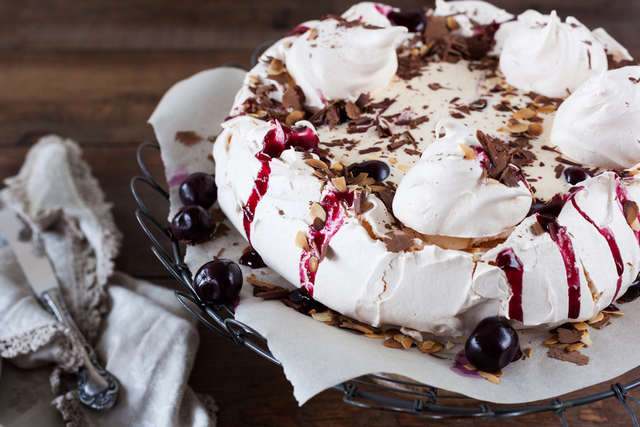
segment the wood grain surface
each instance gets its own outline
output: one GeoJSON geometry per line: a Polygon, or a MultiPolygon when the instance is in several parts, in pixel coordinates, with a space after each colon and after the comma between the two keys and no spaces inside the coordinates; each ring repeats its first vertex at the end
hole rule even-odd
{"type": "MultiPolygon", "coordinates": [[[[254,47],[262,41],[280,37],[298,23],[330,13],[339,14],[348,8],[350,1],[269,1],[241,0],[229,1],[107,0],[85,1],[1,0],[0,5],[0,179],[17,173],[30,146],[42,135],[55,133],[78,141],[114,208],[115,219],[126,238],[116,265],[118,269],[167,287],[177,288],[177,284],[150,251],[151,243],[135,221],[134,212],[137,206],[129,188],[131,177],[140,174],[134,154],[140,142],[154,140],[152,129],[146,122],[161,97],[174,83],[199,71],[230,62],[248,63],[254,47]]],[[[238,347],[201,327],[201,341],[190,383],[196,391],[211,394],[219,405],[219,426],[407,426],[430,425],[461,426],[505,425],[510,426],[561,426],[556,415],[546,413],[492,422],[484,420],[429,420],[410,415],[362,409],[343,403],[341,393],[331,390],[325,391],[300,408],[294,400],[291,387],[281,369],[245,348],[238,347]]],[[[499,0],[494,3],[515,13],[531,8],[547,13],[556,7],[560,16],[573,15],[592,29],[601,26],[628,48],[635,58],[640,58],[640,0],[566,0],[529,0],[514,2],[499,0]]],[[[569,426],[622,426],[633,425],[623,407],[613,399],[566,411],[569,426]]],[[[165,216],[164,204],[153,193],[142,188],[143,197],[160,219],[165,216]]],[[[145,155],[147,165],[162,181],[162,166],[158,156],[150,152],[145,155]]],[[[433,4],[407,0],[393,3],[400,7],[417,7],[433,4]]],[[[640,376],[640,368],[615,381],[627,382],[640,376]]],[[[608,384],[582,391],[589,394],[608,389],[608,384]]],[[[561,373],[549,373],[549,381],[561,381],[561,373]]],[[[640,392],[634,391],[629,394],[640,399],[640,392]]],[[[632,409],[640,415],[637,405],[632,409]]]]}

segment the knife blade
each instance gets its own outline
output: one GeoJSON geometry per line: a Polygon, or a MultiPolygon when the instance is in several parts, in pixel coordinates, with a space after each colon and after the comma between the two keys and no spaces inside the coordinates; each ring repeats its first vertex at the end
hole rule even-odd
{"type": "Polygon", "coordinates": [[[5,205],[0,210],[0,230],[15,256],[16,260],[32,291],[42,305],[74,334],[83,347],[83,364],[77,373],[78,383],[78,395],[81,402],[95,409],[110,409],[114,404],[118,395],[119,387],[117,380],[99,364],[96,354],[78,329],[69,312],[63,299],[58,278],[49,259],[43,251],[37,253],[32,242],[23,238],[23,231],[30,231],[27,225],[18,216],[15,212],[5,205]]]}

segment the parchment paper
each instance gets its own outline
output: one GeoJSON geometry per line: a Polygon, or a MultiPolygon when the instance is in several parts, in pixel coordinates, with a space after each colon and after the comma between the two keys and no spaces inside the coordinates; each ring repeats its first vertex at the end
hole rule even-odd
{"type": "MultiPolygon", "coordinates": [[[[521,403],[551,398],[612,379],[640,365],[640,329],[636,326],[640,318],[640,302],[620,306],[626,316],[612,317],[612,324],[601,330],[589,329],[593,345],[580,350],[591,359],[586,367],[549,358],[547,354],[548,346],[541,344],[551,336],[547,330],[519,331],[521,348],[532,348],[532,357],[513,363],[506,367],[499,386],[483,379],[463,377],[451,371],[455,354],[463,348],[463,343],[456,344],[451,350],[439,352],[445,359],[431,357],[414,348],[408,350],[383,347],[381,339],[370,339],[314,320],[282,304],[279,300],[267,301],[252,296],[252,285],[245,281],[240,302],[236,310],[236,319],[249,325],[265,336],[272,354],[282,363],[286,377],[294,386],[294,396],[301,405],[324,389],[361,375],[380,372],[403,375],[425,384],[464,394],[470,397],[497,403],[521,403]]],[[[205,159],[213,146],[209,143],[188,147],[176,141],[175,134],[180,131],[215,132],[228,113],[235,93],[239,88],[244,71],[228,69],[217,69],[198,74],[175,85],[163,98],[150,120],[156,130],[168,176],[177,168],[186,174],[198,171],[213,172],[213,164],[189,159],[205,159]]],[[[203,264],[225,249],[220,256],[237,262],[247,243],[226,219],[221,222],[222,231],[215,240],[187,249],[185,260],[193,273],[203,264]]],[[[258,279],[289,288],[294,288],[269,268],[254,270],[242,266],[245,277],[255,273],[258,279]]],[[[171,214],[181,206],[179,200],[173,196],[171,214]]],[[[175,195],[177,187],[174,178],[171,193],[175,195]]],[[[220,211],[214,206],[215,216],[219,219],[220,211]]]]}

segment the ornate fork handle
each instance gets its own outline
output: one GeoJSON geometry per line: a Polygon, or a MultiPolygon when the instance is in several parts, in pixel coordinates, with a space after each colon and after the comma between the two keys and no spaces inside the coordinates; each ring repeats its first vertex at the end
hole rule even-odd
{"type": "Polygon", "coordinates": [[[109,409],[114,405],[118,395],[119,387],[118,383],[114,376],[101,367],[94,351],[83,336],[75,324],[66,306],[59,289],[52,289],[43,293],[42,298],[47,306],[53,313],[59,322],[71,330],[76,336],[83,346],[84,351],[83,358],[83,366],[77,371],[78,385],[78,393],[80,401],[91,408],[98,409],[109,409]]]}

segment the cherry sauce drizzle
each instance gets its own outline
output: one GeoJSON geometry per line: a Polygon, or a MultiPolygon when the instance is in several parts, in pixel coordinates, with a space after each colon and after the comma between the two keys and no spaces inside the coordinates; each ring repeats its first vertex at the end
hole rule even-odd
{"type": "Polygon", "coordinates": [[[498,266],[505,274],[512,291],[512,296],[509,302],[509,318],[523,323],[522,295],[523,289],[523,265],[513,250],[513,249],[509,247],[502,250],[498,255],[496,261],[498,266]]]}

